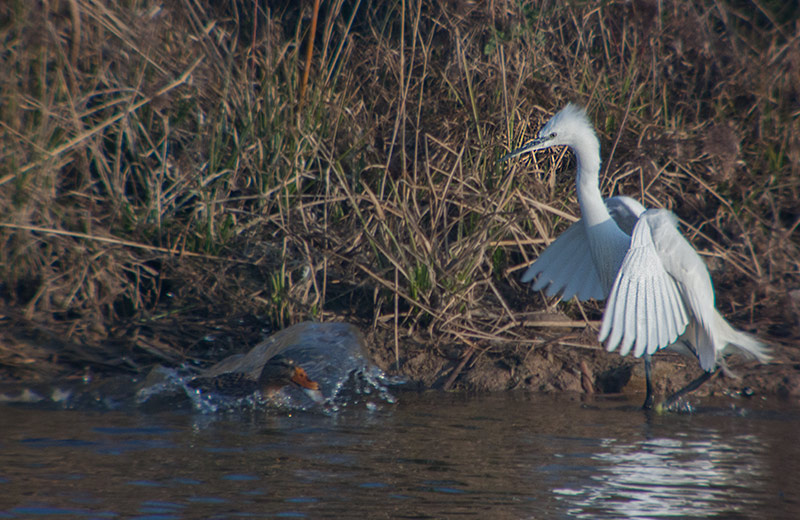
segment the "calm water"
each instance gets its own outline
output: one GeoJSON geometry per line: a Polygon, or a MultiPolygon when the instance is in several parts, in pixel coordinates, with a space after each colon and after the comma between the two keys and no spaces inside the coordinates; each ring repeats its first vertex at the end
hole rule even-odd
{"type": "Polygon", "coordinates": [[[646,416],[633,402],[607,400],[593,402],[520,394],[468,396],[436,393],[400,393],[397,404],[359,405],[330,415],[310,412],[271,414],[253,412],[206,415],[191,411],[163,413],[50,410],[0,405],[0,518],[276,518],[708,518],[800,518],[800,408],[756,401],[698,401],[698,411],[691,415],[646,416]]]}

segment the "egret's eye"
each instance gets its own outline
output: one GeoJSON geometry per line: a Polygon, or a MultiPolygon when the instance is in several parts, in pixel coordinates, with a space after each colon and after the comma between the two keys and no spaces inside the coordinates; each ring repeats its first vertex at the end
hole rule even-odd
{"type": "Polygon", "coordinates": [[[553,139],[558,135],[554,132],[553,132],[547,136],[551,139],[553,139]]]}

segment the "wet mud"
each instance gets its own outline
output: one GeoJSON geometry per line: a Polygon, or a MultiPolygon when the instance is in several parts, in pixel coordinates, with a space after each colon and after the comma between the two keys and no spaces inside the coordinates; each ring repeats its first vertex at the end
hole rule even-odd
{"type": "MultiPolygon", "coordinates": [[[[607,352],[598,343],[594,348],[569,346],[556,344],[535,347],[507,345],[482,351],[477,349],[464,351],[460,345],[444,346],[433,349],[422,344],[407,342],[399,348],[399,364],[395,358],[390,335],[373,334],[369,336],[370,353],[377,364],[388,373],[398,373],[407,378],[408,384],[420,389],[436,389],[462,391],[501,391],[521,389],[534,392],[552,393],[567,392],[577,394],[640,394],[644,399],[645,389],[644,362],[640,359],[607,352]]],[[[773,348],[774,361],[766,365],[736,356],[726,358],[733,378],[720,372],[691,395],[699,396],[737,396],[752,398],[800,399],[800,358],[796,348],[777,345],[773,348]]],[[[662,352],[653,357],[653,381],[657,395],[666,396],[680,389],[703,373],[695,360],[670,352],[662,352]]],[[[583,336],[591,337],[588,330],[583,336]]]]}

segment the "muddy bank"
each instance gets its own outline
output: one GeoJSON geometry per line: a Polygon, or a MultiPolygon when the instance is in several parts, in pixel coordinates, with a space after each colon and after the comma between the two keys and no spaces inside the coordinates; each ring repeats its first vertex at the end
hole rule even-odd
{"type": "MultiPolygon", "coordinates": [[[[549,393],[565,392],[575,394],[644,394],[644,368],[641,360],[603,351],[590,328],[583,329],[568,345],[555,341],[536,346],[508,343],[489,343],[466,346],[462,343],[438,344],[419,337],[400,337],[396,356],[393,330],[388,328],[370,329],[368,323],[356,323],[365,334],[367,357],[387,374],[402,376],[410,389],[471,392],[520,390],[549,393]]],[[[198,367],[208,366],[231,354],[246,352],[264,338],[263,322],[252,316],[218,323],[201,335],[202,326],[190,323],[148,331],[152,349],[133,348],[131,338],[108,343],[102,351],[106,357],[98,358],[94,350],[40,329],[32,329],[19,322],[0,331],[0,346],[5,352],[14,351],[17,357],[7,357],[0,378],[2,382],[41,383],[69,380],[97,381],[124,373],[140,379],[155,365],[178,366],[185,364],[198,367]]],[[[739,379],[719,375],[698,390],[695,395],[725,395],[800,400],[800,356],[796,347],[775,344],[773,363],[765,365],[735,357],[728,358],[730,367],[739,379]]],[[[671,353],[660,353],[654,357],[654,383],[658,395],[666,395],[679,389],[702,373],[696,361],[671,353]]],[[[143,344],[140,336],[135,344],[143,344]]]]}
{"type": "MultiPolygon", "coordinates": [[[[543,393],[566,392],[578,394],[641,394],[645,392],[644,366],[642,360],[607,352],[592,339],[592,334],[588,331],[581,334],[585,347],[556,344],[534,347],[509,344],[485,350],[478,348],[465,350],[461,344],[434,348],[409,340],[400,347],[399,365],[395,360],[393,349],[385,347],[394,343],[389,333],[373,333],[369,335],[371,354],[380,367],[389,373],[399,373],[408,378],[410,384],[420,389],[436,389],[462,391],[501,391],[521,389],[543,393]]],[[[696,391],[696,395],[723,395],[788,399],[800,400],[800,357],[796,348],[776,344],[773,363],[764,365],[735,356],[728,358],[729,366],[738,378],[726,377],[721,373],[696,391]]],[[[674,353],[664,352],[654,356],[654,383],[657,394],[665,395],[676,391],[703,373],[697,362],[674,353]]]]}

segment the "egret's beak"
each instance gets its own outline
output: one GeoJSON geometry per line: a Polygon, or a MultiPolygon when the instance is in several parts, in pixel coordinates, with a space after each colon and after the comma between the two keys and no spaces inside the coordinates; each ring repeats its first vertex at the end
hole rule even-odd
{"type": "Polygon", "coordinates": [[[498,162],[502,162],[530,151],[546,148],[545,144],[546,140],[545,138],[538,137],[528,141],[522,146],[510,152],[499,159],[498,162]]]}

